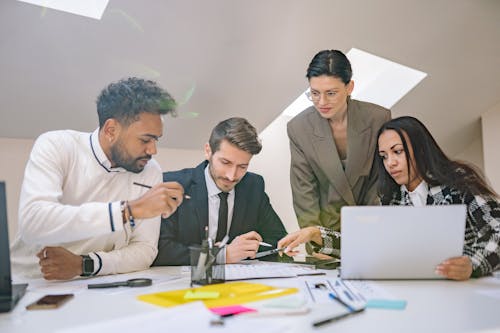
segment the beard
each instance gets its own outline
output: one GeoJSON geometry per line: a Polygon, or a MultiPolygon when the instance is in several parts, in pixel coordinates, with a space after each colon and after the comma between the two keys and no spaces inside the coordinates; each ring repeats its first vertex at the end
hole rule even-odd
{"type": "Polygon", "coordinates": [[[218,189],[224,192],[229,192],[238,184],[241,179],[241,178],[231,181],[227,178],[218,174],[213,166],[212,158],[210,158],[209,161],[209,172],[216,185],[218,189]],[[225,183],[222,182],[225,181],[225,183]]]}
{"type": "Polygon", "coordinates": [[[147,155],[136,158],[132,157],[126,150],[120,140],[110,148],[111,156],[111,160],[115,165],[116,167],[120,167],[130,172],[139,173],[143,171],[145,165],[141,165],[139,161],[146,159],[148,160],[151,159],[151,155],[147,155]]]}

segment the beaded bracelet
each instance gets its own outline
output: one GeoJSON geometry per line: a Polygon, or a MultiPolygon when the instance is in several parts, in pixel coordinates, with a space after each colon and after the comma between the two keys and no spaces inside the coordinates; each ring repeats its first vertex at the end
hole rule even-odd
{"type": "Polygon", "coordinates": [[[130,225],[132,228],[135,227],[135,222],[134,218],[132,214],[131,208],[128,202],[129,201],[126,201],[126,205],[129,216],[128,218],[130,225]]]}

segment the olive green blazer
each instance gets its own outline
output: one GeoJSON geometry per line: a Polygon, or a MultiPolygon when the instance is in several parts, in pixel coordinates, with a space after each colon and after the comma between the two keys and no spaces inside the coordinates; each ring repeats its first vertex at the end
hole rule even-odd
{"type": "Polygon", "coordinates": [[[343,205],[367,205],[378,204],[376,189],[376,174],[373,165],[374,152],[376,144],[376,136],[380,127],[391,118],[391,111],[375,104],[349,99],[347,115],[347,158],[345,172],[339,157],[328,120],[321,117],[318,112],[313,106],[305,110],[288,122],[287,129],[290,142],[291,158],[291,164],[290,175],[294,208],[300,228],[317,225],[340,230],[340,210],[343,205]]]}

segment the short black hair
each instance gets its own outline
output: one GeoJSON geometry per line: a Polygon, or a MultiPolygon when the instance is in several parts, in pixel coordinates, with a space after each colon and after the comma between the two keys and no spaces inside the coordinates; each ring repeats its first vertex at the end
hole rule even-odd
{"type": "Polygon", "coordinates": [[[313,58],[308,67],[306,75],[307,78],[316,77],[324,75],[336,77],[340,79],[344,84],[348,84],[351,80],[352,76],[352,70],[350,62],[343,52],[336,50],[324,50],[317,53],[313,58]]]}
{"type": "Polygon", "coordinates": [[[176,103],[172,96],[166,91],[161,88],[153,81],[134,77],[130,77],[108,85],[100,94],[96,101],[99,120],[99,126],[102,127],[107,120],[113,118],[117,120],[124,125],[128,125],[137,120],[139,115],[144,112],[163,115],[169,113],[175,117],[175,111],[176,103]]]}
{"type": "Polygon", "coordinates": [[[217,124],[213,130],[209,139],[209,143],[212,154],[219,150],[220,144],[222,140],[226,140],[240,149],[254,155],[258,154],[262,148],[256,129],[244,118],[233,117],[225,120],[217,124]]]}

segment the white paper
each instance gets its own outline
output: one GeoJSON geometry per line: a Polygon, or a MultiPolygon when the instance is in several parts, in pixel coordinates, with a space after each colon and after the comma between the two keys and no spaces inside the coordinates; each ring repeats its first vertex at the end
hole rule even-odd
{"type": "MultiPolygon", "coordinates": [[[[151,269],[149,270],[136,272],[125,274],[99,276],[91,278],[79,279],[67,281],[49,281],[42,279],[29,280],[28,290],[34,292],[46,294],[70,293],[74,293],[76,294],[88,290],[87,285],[89,284],[118,282],[125,281],[129,279],[140,278],[152,278],[153,286],[157,286],[184,277],[181,275],[168,275],[151,269]]],[[[126,292],[132,289],[127,287],[117,287],[119,288],[96,289],[95,292],[113,294],[126,292]]]]}
{"type": "MultiPolygon", "coordinates": [[[[144,314],[87,325],[56,331],[59,333],[77,333],[100,332],[112,333],[135,332],[146,333],[150,332],[154,333],[163,332],[209,332],[213,331],[222,332],[255,333],[255,326],[250,324],[246,318],[237,316],[226,319],[223,325],[211,325],[211,321],[218,320],[218,317],[212,313],[200,302],[193,302],[184,305],[144,314]]],[[[266,321],[266,325],[259,325],[258,333],[281,333],[287,329],[287,325],[278,320],[272,322],[266,321]]]]}
{"type": "Polygon", "coordinates": [[[363,280],[343,280],[339,278],[321,278],[308,278],[305,282],[305,288],[303,288],[303,293],[308,295],[309,303],[321,305],[328,304],[332,304],[332,300],[329,295],[332,292],[340,298],[341,300],[355,308],[360,308],[365,307],[367,302],[372,299],[395,299],[394,296],[378,284],[376,282],[363,280]]]}
{"type": "Polygon", "coordinates": [[[225,265],[225,281],[245,280],[250,279],[270,278],[293,277],[304,275],[309,275],[320,274],[321,272],[317,270],[311,265],[292,264],[282,263],[277,263],[253,261],[250,261],[239,264],[231,264],[225,265]]]}

